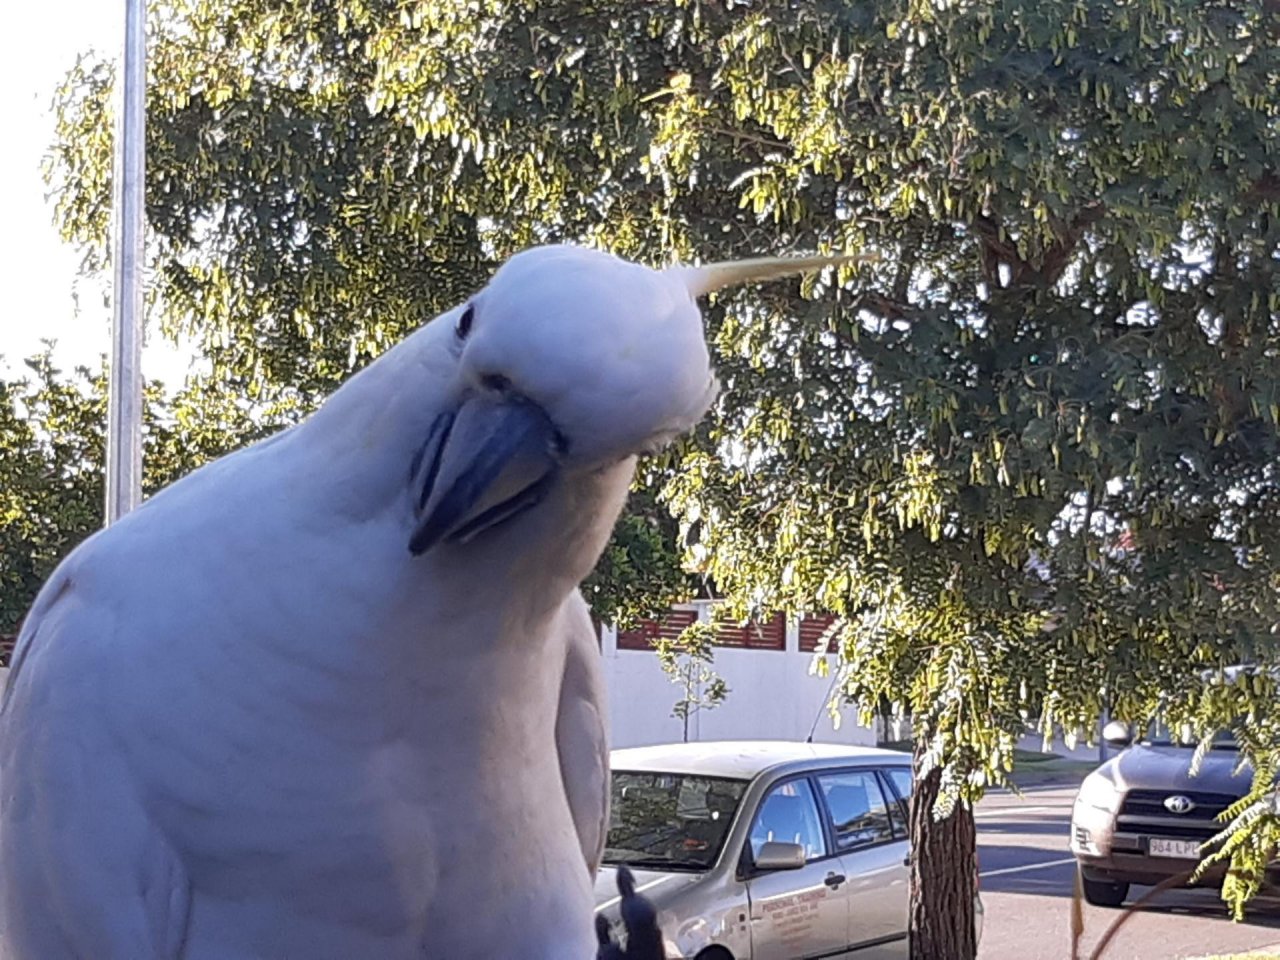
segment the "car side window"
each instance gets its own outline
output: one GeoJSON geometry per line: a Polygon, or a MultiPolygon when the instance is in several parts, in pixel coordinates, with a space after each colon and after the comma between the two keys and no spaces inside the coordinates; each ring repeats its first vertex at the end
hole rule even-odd
{"type": "MultiPolygon", "coordinates": [[[[889,816],[895,838],[904,839],[909,836],[909,807],[899,800],[894,788],[889,781],[891,769],[880,769],[880,782],[887,804],[889,816]]],[[[908,781],[908,790],[910,785],[908,781]]]]}
{"type": "MultiPolygon", "coordinates": [[[[910,810],[910,800],[913,788],[913,776],[910,768],[900,767],[890,767],[883,771],[889,780],[900,801],[900,806],[909,826],[910,810]]],[[[909,827],[903,834],[909,836],[909,827]]]]}
{"type": "Polygon", "coordinates": [[[838,851],[847,851],[893,839],[893,828],[888,805],[874,769],[819,776],[819,784],[831,816],[838,851]]]}
{"type": "Polygon", "coordinates": [[[750,835],[751,850],[754,859],[765,842],[780,842],[797,843],[804,847],[806,862],[826,856],[826,844],[821,819],[814,794],[807,780],[800,779],[785,782],[773,788],[761,802],[750,835]]]}

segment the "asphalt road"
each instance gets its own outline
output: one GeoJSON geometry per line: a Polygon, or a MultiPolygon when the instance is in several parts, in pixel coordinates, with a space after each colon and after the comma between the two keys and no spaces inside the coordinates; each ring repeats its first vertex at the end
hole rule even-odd
{"type": "MultiPolygon", "coordinates": [[[[1004,793],[989,796],[976,810],[982,895],[987,915],[978,960],[1067,960],[1070,955],[1070,912],[1075,867],[1066,846],[1075,787],[1030,790],[1021,799],[1004,793]]],[[[1165,960],[1246,951],[1280,944],[1280,905],[1260,906],[1246,923],[1232,923],[1214,890],[1172,891],[1133,917],[1122,928],[1103,955],[1103,960],[1165,960]]],[[[1099,938],[1121,911],[1085,906],[1085,930],[1081,957],[1088,957],[1099,938]]],[[[1138,897],[1147,888],[1136,888],[1138,897]]]]}

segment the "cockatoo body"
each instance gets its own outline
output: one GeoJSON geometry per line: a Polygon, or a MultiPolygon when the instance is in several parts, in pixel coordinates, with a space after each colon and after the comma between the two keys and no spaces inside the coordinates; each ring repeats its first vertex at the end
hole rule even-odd
{"type": "Polygon", "coordinates": [[[695,299],[708,275],[679,269],[656,271],[581,247],[547,247],[514,256],[474,298],[429,323],[348,381],[307,421],[188,475],[76,549],[46,583],[23,627],[0,713],[0,956],[7,960],[305,958],[586,960],[596,953],[591,886],[608,824],[608,751],[596,638],[577,586],[599,557],[626,496],[637,455],[690,428],[707,409],[715,390],[695,299]]]}

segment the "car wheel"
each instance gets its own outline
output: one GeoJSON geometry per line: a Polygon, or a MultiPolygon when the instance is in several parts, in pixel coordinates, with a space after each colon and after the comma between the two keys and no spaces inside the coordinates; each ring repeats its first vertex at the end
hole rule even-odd
{"type": "Polygon", "coordinates": [[[1081,869],[1080,876],[1084,897],[1087,902],[1092,905],[1112,908],[1121,906],[1128,895],[1129,889],[1129,883],[1119,882],[1101,879],[1092,879],[1081,869]]]}
{"type": "Polygon", "coordinates": [[[734,960],[732,954],[725,948],[718,946],[713,946],[703,950],[697,954],[695,960],[734,960]]]}

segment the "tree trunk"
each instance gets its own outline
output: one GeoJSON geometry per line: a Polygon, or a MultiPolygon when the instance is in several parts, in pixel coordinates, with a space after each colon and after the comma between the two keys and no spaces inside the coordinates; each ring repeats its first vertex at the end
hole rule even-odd
{"type": "MultiPolygon", "coordinates": [[[[942,821],[934,820],[933,809],[941,784],[941,770],[936,768],[924,777],[917,776],[911,804],[912,855],[909,918],[909,960],[974,960],[977,951],[974,903],[976,888],[976,832],[972,809],[958,804],[950,816],[942,821]]],[[[924,746],[923,737],[915,741],[914,761],[918,772],[924,746]]]]}

